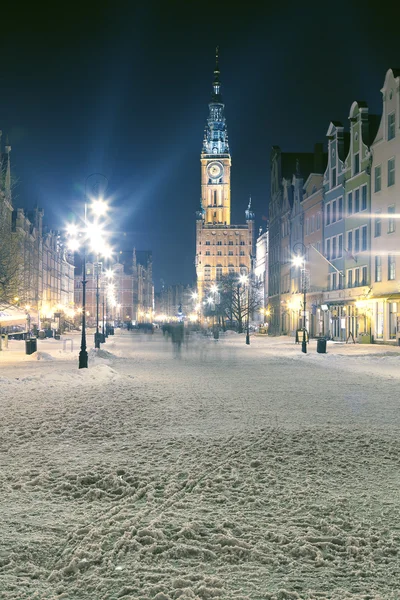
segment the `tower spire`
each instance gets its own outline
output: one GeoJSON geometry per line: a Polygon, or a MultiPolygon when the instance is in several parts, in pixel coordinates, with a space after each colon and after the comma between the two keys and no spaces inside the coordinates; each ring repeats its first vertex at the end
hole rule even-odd
{"type": "Polygon", "coordinates": [[[221,88],[219,62],[219,48],[217,45],[215,53],[215,63],[213,83],[213,91],[211,97],[211,101],[209,104],[209,115],[204,134],[202,152],[204,154],[211,154],[224,155],[229,154],[229,148],[227,131],[224,113],[224,106],[221,93],[221,88]]]}
{"type": "Polygon", "coordinates": [[[220,93],[221,82],[220,81],[219,58],[219,46],[217,46],[216,49],[216,59],[214,72],[213,89],[213,93],[212,98],[213,102],[221,102],[222,100],[220,93]]]}

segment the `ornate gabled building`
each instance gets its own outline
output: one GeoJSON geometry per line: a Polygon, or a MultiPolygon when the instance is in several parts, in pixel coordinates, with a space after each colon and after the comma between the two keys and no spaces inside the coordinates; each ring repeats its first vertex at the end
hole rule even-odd
{"type": "MultiPolygon", "coordinates": [[[[300,308],[294,307],[291,294],[295,292],[297,277],[292,267],[293,246],[300,242],[304,244],[304,212],[301,206],[303,182],[307,180],[310,173],[322,173],[325,157],[322,144],[315,144],[314,153],[283,153],[278,146],[273,146],[271,154],[271,189],[269,207],[269,282],[268,286],[270,319],[269,333],[272,335],[289,334],[297,322],[301,323],[298,318],[300,308]],[[295,227],[292,233],[292,219],[295,227]],[[292,277],[295,282],[292,287],[292,277]]],[[[306,313],[306,322],[310,321],[310,315],[306,313]]]]}
{"type": "Polygon", "coordinates": [[[251,210],[251,200],[245,213],[246,225],[231,225],[231,158],[221,90],[220,75],[217,50],[212,97],[209,106],[209,114],[205,130],[201,156],[201,191],[200,208],[196,216],[196,257],[195,261],[199,299],[201,301],[208,287],[225,275],[230,274],[250,273],[252,269],[254,238],[254,214],[251,210]]]}

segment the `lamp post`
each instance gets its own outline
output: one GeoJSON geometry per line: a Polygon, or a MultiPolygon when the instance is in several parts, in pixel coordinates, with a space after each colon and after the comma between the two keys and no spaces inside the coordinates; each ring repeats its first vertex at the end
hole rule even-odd
{"type": "MultiPolygon", "coordinates": [[[[103,226],[98,219],[106,214],[108,207],[102,198],[91,199],[90,208],[95,216],[95,220],[88,223],[87,214],[88,184],[90,185],[91,195],[101,196],[107,187],[107,180],[102,174],[94,173],[86,178],[85,183],[85,194],[84,211],[83,228],[79,229],[76,224],[69,224],[67,231],[69,238],[69,249],[74,252],[78,250],[80,245],[78,237],[80,236],[82,240],[82,325],[81,345],[79,356],[79,368],[88,368],[88,358],[86,336],[86,287],[87,281],[86,264],[87,246],[98,255],[101,248],[104,253],[105,243],[103,235],[103,226]]],[[[97,326],[96,331],[98,331],[98,309],[97,312],[97,326]]]]}
{"type": "Polygon", "coordinates": [[[307,339],[306,316],[306,310],[307,274],[305,266],[306,264],[306,248],[303,243],[299,242],[293,248],[295,255],[293,259],[293,264],[299,267],[301,275],[301,285],[303,296],[303,327],[302,352],[307,354],[307,339]]]}
{"type": "Polygon", "coordinates": [[[31,336],[30,334],[31,326],[31,322],[30,311],[31,307],[28,303],[26,306],[25,304],[25,308],[27,320],[27,338],[28,340],[31,336]]]}
{"type": "Polygon", "coordinates": [[[245,340],[247,345],[250,345],[249,323],[250,309],[250,284],[248,276],[244,274],[242,274],[239,279],[240,283],[244,286],[245,292],[247,291],[247,309],[246,330],[246,340],[245,340]]]}

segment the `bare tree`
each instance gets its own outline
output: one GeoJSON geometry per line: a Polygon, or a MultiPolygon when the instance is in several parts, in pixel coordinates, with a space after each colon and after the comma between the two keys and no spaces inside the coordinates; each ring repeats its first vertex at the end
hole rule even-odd
{"type": "Polygon", "coordinates": [[[221,313],[230,323],[232,327],[236,321],[238,328],[238,332],[242,333],[246,322],[261,305],[262,301],[259,284],[250,277],[244,285],[237,274],[228,274],[219,281],[219,285],[220,303],[219,308],[221,313]]]}

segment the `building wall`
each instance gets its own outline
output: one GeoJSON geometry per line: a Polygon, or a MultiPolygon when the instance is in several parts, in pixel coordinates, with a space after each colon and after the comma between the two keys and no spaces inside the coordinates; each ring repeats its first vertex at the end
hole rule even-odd
{"type": "Polygon", "coordinates": [[[260,286],[260,295],[262,299],[262,303],[260,308],[258,321],[264,322],[268,308],[268,237],[269,235],[268,228],[264,233],[260,227],[259,236],[256,241],[256,254],[254,271],[254,275],[256,280],[260,286]]]}
{"type": "Polygon", "coordinates": [[[400,223],[398,219],[392,218],[391,211],[398,215],[400,211],[400,71],[388,69],[382,89],[382,116],[379,129],[371,149],[373,160],[372,168],[371,195],[371,281],[372,295],[367,304],[368,309],[372,314],[373,335],[377,341],[396,341],[400,335],[397,325],[400,315],[400,290],[399,286],[400,272],[400,223]],[[388,181],[389,169],[389,162],[394,158],[394,182],[388,181]],[[389,132],[389,118],[394,120],[393,130],[389,132]],[[394,272],[389,274],[389,260],[393,264],[394,272]]]}

